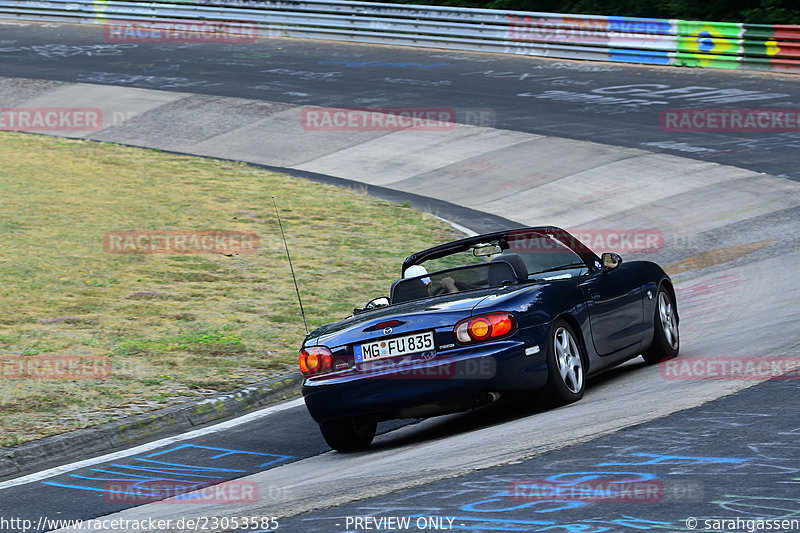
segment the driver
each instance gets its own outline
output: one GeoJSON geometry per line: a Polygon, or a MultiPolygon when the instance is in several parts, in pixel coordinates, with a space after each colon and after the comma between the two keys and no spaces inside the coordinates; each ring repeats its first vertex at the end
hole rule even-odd
{"type": "MultiPolygon", "coordinates": [[[[418,265],[411,265],[404,273],[404,278],[412,278],[427,275],[428,273],[424,266],[418,265]]],[[[450,276],[442,278],[438,283],[441,288],[448,293],[457,293],[458,289],[455,284],[454,280],[450,276]]],[[[430,277],[419,278],[427,288],[430,294],[432,283],[430,277]]]]}

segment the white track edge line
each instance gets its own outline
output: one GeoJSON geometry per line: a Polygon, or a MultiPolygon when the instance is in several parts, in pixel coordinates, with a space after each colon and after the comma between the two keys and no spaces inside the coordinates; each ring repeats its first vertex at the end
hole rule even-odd
{"type": "Polygon", "coordinates": [[[104,462],[114,460],[148,451],[174,443],[221,431],[282,411],[303,405],[305,399],[299,398],[294,400],[258,410],[224,422],[148,443],[104,455],[59,466],[0,483],[0,490],[45,479],[81,468],[104,462]]]}

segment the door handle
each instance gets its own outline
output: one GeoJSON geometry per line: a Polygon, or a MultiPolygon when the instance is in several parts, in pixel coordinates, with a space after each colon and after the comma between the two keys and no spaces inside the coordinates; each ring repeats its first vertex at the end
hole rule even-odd
{"type": "Polygon", "coordinates": [[[600,299],[600,295],[598,291],[590,288],[587,291],[590,296],[593,300],[598,300],[600,299]]]}

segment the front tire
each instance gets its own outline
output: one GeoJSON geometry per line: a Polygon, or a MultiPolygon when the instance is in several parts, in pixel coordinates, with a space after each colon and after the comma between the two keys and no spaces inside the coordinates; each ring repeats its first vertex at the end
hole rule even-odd
{"type": "Polygon", "coordinates": [[[553,407],[560,406],[575,402],[581,399],[584,393],[585,385],[585,369],[578,338],[569,323],[563,319],[559,319],[554,323],[549,337],[547,357],[548,377],[545,389],[547,402],[553,407]]]}
{"type": "Polygon", "coordinates": [[[319,423],[321,432],[326,442],[331,448],[341,452],[349,452],[361,450],[369,447],[375,435],[377,424],[376,422],[359,422],[352,418],[344,418],[319,423]]]}
{"type": "Polygon", "coordinates": [[[652,345],[641,355],[647,364],[656,364],[663,360],[673,358],[678,355],[680,346],[678,323],[678,318],[674,301],[671,295],[665,288],[661,287],[658,292],[654,320],[654,331],[652,345]]]}

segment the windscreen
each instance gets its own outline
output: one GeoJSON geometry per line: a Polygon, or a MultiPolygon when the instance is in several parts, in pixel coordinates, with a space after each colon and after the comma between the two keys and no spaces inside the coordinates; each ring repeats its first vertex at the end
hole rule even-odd
{"type": "Polygon", "coordinates": [[[540,277],[535,274],[564,270],[575,269],[588,272],[584,262],[579,255],[551,236],[540,232],[520,230],[515,232],[510,232],[508,238],[509,248],[502,253],[507,254],[517,254],[523,259],[528,271],[529,278],[540,277]]]}

